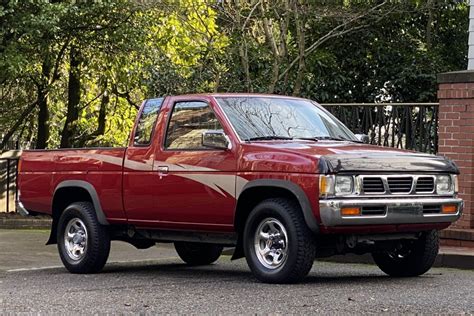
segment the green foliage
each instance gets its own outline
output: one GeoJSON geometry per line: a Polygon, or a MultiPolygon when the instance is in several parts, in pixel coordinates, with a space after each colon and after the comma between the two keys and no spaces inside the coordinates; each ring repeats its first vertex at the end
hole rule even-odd
{"type": "Polygon", "coordinates": [[[38,140],[40,128],[48,131],[47,147],[59,147],[68,114],[72,118],[70,129],[73,133],[70,146],[125,145],[139,105],[144,98],[173,94],[220,91],[237,92],[242,91],[293,94],[315,99],[321,102],[372,102],[381,100],[415,102],[436,100],[436,73],[465,69],[467,52],[468,2],[453,0],[370,1],[248,0],[175,0],[153,1],[120,0],[114,1],[0,0],[0,134],[6,135],[3,140],[18,139],[25,142],[38,140]],[[70,100],[73,88],[69,84],[70,72],[80,72],[80,100],[76,107],[70,100]],[[78,51],[79,65],[71,69],[71,50],[78,51]],[[40,104],[43,99],[47,113],[46,117],[40,115],[40,104]]]}

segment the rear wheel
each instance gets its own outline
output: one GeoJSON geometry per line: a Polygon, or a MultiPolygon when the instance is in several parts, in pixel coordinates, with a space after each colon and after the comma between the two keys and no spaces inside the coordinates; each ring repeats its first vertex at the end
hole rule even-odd
{"type": "Polygon", "coordinates": [[[108,258],[110,250],[110,238],[106,227],[99,224],[97,218],[94,208],[90,202],[77,202],[68,206],[64,211],[59,219],[57,233],[58,248],[61,260],[68,271],[72,273],[92,273],[99,272],[104,266],[108,258]]]}
{"type": "Polygon", "coordinates": [[[310,272],[315,256],[315,244],[313,236],[306,224],[299,206],[295,201],[281,198],[275,198],[266,200],[257,205],[248,217],[243,234],[245,257],[250,268],[257,279],[269,283],[292,283],[300,281],[310,272]]]}
{"type": "Polygon", "coordinates": [[[180,258],[185,262],[190,265],[207,265],[212,263],[216,261],[220,256],[224,247],[212,244],[191,242],[174,242],[175,248],[180,258]]]}
{"type": "Polygon", "coordinates": [[[434,264],[439,248],[439,236],[438,231],[434,230],[422,234],[419,239],[412,241],[407,241],[402,243],[394,250],[378,253],[373,253],[372,255],[375,262],[382,271],[391,276],[398,277],[410,277],[422,275],[428,271],[434,264]]]}

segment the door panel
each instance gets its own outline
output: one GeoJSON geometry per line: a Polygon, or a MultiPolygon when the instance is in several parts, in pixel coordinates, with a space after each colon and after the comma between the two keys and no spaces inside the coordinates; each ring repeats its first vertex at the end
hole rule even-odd
{"type": "Polygon", "coordinates": [[[146,219],[156,217],[156,213],[155,194],[157,189],[156,174],[153,170],[153,166],[155,154],[154,140],[158,132],[154,131],[159,129],[156,122],[159,122],[160,110],[163,102],[163,98],[147,100],[143,106],[138,116],[132,138],[125,156],[123,170],[123,202],[125,211],[129,221],[140,219],[146,219]]]}
{"type": "Polygon", "coordinates": [[[153,169],[157,172],[157,209],[162,227],[176,227],[193,229],[218,230],[230,231],[233,227],[233,219],[235,206],[236,154],[234,150],[216,150],[203,147],[201,141],[203,131],[210,129],[216,130],[223,129],[223,126],[214,113],[209,101],[199,100],[177,100],[173,105],[168,124],[166,139],[156,156],[153,169]],[[168,167],[168,173],[159,175],[158,168],[168,167]]]}

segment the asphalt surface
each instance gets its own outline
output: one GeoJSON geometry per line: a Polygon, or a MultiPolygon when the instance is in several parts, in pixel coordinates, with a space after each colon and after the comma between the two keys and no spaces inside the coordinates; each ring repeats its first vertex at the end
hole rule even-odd
{"type": "Polygon", "coordinates": [[[243,259],[231,262],[229,256],[224,256],[214,265],[202,267],[189,267],[183,264],[169,245],[163,245],[146,250],[137,250],[123,243],[113,242],[110,260],[102,273],[93,275],[72,275],[62,268],[54,246],[43,246],[48,232],[32,231],[0,231],[0,313],[57,313],[80,314],[103,313],[134,313],[153,314],[157,313],[188,314],[265,314],[348,313],[352,314],[409,313],[474,313],[474,271],[439,268],[434,268],[422,277],[402,279],[387,278],[376,266],[360,264],[342,264],[316,261],[311,272],[303,283],[294,285],[270,285],[260,283],[254,279],[243,259]]]}

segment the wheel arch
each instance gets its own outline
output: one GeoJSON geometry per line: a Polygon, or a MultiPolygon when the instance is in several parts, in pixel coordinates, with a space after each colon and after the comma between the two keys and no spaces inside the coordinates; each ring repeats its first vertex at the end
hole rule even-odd
{"type": "Polygon", "coordinates": [[[51,211],[53,220],[50,237],[47,244],[53,244],[57,242],[56,237],[57,225],[59,218],[66,207],[72,203],[82,201],[86,201],[91,202],[94,208],[98,221],[101,225],[110,225],[102,209],[98,195],[93,185],[88,182],[80,180],[67,180],[58,184],[55,189],[52,202],[51,211]]]}
{"type": "Polygon", "coordinates": [[[254,204],[254,206],[263,199],[267,198],[267,194],[272,197],[276,196],[280,193],[284,192],[297,200],[301,208],[305,221],[308,226],[314,233],[318,233],[319,229],[317,221],[313,213],[311,205],[307,196],[301,187],[291,181],[272,179],[259,179],[248,182],[242,189],[241,193],[239,194],[238,198],[234,220],[234,226],[237,230],[242,228],[242,226],[245,222],[246,217],[242,216],[246,212],[250,213],[251,209],[249,210],[249,204],[254,204]],[[246,198],[252,197],[257,193],[261,193],[263,192],[267,193],[260,198],[250,201],[246,198]],[[270,189],[270,194],[266,192],[270,189]]]}
{"type": "Polygon", "coordinates": [[[260,202],[265,199],[275,197],[286,197],[291,198],[298,202],[305,221],[310,230],[314,233],[319,233],[319,227],[316,219],[313,213],[311,205],[307,196],[301,187],[291,181],[272,179],[259,179],[248,182],[243,188],[238,197],[234,219],[234,227],[238,235],[238,239],[237,246],[232,259],[240,258],[243,256],[242,239],[242,233],[245,222],[252,209],[260,202]]]}

